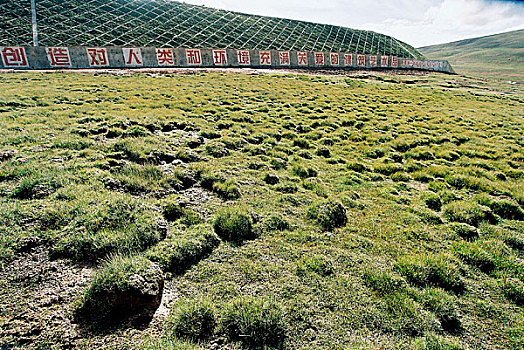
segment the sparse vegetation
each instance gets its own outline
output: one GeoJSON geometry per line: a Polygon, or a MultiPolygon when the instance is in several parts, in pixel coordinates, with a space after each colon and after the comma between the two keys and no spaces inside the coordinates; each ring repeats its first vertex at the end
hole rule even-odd
{"type": "Polygon", "coordinates": [[[366,348],[417,349],[522,348],[524,311],[522,304],[523,204],[522,98],[513,94],[493,94],[483,84],[457,76],[368,74],[364,77],[333,76],[207,73],[166,75],[19,74],[0,74],[0,324],[0,344],[16,347],[76,346],[117,348],[188,349],[261,347],[297,349],[366,348]],[[165,280],[165,303],[152,324],[131,330],[142,317],[139,310],[117,322],[120,308],[110,296],[146,277],[155,269],[165,280]],[[67,319],[74,299],[80,298],[87,314],[108,315],[104,335],[93,331],[84,311],[78,331],[82,339],[73,338],[67,319]]]}

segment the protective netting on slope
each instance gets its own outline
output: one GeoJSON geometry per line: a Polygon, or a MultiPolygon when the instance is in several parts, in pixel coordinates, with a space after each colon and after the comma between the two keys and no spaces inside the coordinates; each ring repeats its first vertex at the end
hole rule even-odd
{"type": "MultiPolygon", "coordinates": [[[[138,46],[247,49],[349,52],[419,58],[420,54],[416,49],[389,36],[367,31],[357,30],[336,26],[285,19],[249,15],[166,0],[36,0],[36,8],[40,46],[138,46]]],[[[0,0],[0,46],[13,45],[32,46],[31,8],[29,0],[0,0]]]]}

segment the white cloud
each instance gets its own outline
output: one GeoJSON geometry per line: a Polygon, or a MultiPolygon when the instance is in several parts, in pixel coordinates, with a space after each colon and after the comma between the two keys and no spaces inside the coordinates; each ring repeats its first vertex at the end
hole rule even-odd
{"type": "Polygon", "coordinates": [[[257,1],[235,0],[184,0],[189,3],[255,14],[289,18],[339,25],[354,28],[371,30],[390,35],[416,46],[429,45],[524,28],[524,2],[520,1],[466,0],[398,0],[394,1],[386,0],[320,0],[316,1],[306,0],[273,0],[257,1]]]}
{"type": "Polygon", "coordinates": [[[425,12],[418,19],[390,18],[385,23],[369,22],[365,25],[377,31],[386,31],[396,37],[416,46],[420,46],[457,40],[524,28],[524,12],[518,10],[524,10],[524,6],[509,2],[489,2],[477,0],[444,0],[427,8],[425,12]]]}

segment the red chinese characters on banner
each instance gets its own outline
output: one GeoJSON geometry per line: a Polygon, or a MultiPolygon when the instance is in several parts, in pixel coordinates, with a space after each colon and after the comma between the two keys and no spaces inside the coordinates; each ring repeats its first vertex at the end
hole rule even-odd
{"type": "Polygon", "coordinates": [[[262,65],[266,66],[271,65],[271,52],[269,51],[260,51],[259,54],[260,61],[260,65],[262,65]]]}
{"type": "Polygon", "coordinates": [[[7,68],[12,67],[28,67],[28,63],[26,53],[24,47],[2,47],[0,53],[2,57],[3,66],[7,68]]]}
{"type": "Polygon", "coordinates": [[[365,61],[365,55],[357,55],[357,65],[360,66],[365,66],[366,62],[365,61]]]}
{"type": "Polygon", "coordinates": [[[389,57],[387,56],[381,56],[381,67],[388,67],[389,63],[389,57]]]}
{"type": "Polygon", "coordinates": [[[377,67],[378,63],[378,57],[373,55],[369,57],[370,65],[372,67],[377,67]]]}
{"type": "Polygon", "coordinates": [[[213,61],[214,65],[220,66],[224,66],[227,65],[227,54],[226,50],[213,50],[212,53],[213,57],[213,61]]]}
{"type": "Polygon", "coordinates": [[[323,53],[318,53],[318,52],[314,54],[315,56],[315,65],[323,65],[325,64],[324,55],[323,53]]]}
{"type": "Polygon", "coordinates": [[[307,66],[308,64],[308,56],[307,52],[299,52],[297,53],[298,65],[301,66],[307,66]]]}
{"type": "Polygon", "coordinates": [[[88,57],[89,66],[92,67],[102,67],[109,66],[109,62],[107,52],[108,51],[104,48],[86,48],[87,53],[88,57]]]}
{"type": "Polygon", "coordinates": [[[398,67],[398,57],[394,57],[394,55],[391,59],[391,67],[395,67],[394,68],[398,67]]]}
{"type": "Polygon", "coordinates": [[[252,64],[251,63],[250,52],[247,50],[237,50],[237,54],[238,62],[239,65],[244,65],[248,66],[252,64]]]}
{"type": "Polygon", "coordinates": [[[279,61],[280,65],[290,65],[290,53],[286,51],[284,52],[279,52],[279,61]]]}
{"type": "Polygon", "coordinates": [[[142,56],[140,48],[123,48],[124,64],[127,66],[142,66],[143,64],[142,56]]]}
{"type": "Polygon", "coordinates": [[[353,55],[351,54],[344,54],[344,65],[347,66],[351,66],[353,63],[353,55]]]}
{"type": "Polygon", "coordinates": [[[186,49],[186,56],[187,64],[190,65],[201,65],[202,63],[202,58],[200,49],[186,49]]]}
{"type": "Polygon", "coordinates": [[[47,47],[46,52],[47,56],[50,66],[55,67],[71,67],[71,62],[69,50],[67,47],[47,47]]]}
{"type": "Polygon", "coordinates": [[[156,51],[157,61],[159,66],[175,66],[173,49],[169,48],[157,48],[156,51]]]}
{"type": "Polygon", "coordinates": [[[332,66],[339,66],[340,64],[340,57],[338,53],[330,53],[330,62],[332,66]]]}

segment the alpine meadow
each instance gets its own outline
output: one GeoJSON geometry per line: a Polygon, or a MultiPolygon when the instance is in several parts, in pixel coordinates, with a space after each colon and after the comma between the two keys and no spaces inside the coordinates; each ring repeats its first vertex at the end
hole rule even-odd
{"type": "MultiPolygon", "coordinates": [[[[280,69],[230,68],[187,68],[8,70],[0,71],[0,349],[119,349],[174,350],[309,349],[524,350],[524,92],[517,68],[521,62],[520,31],[504,36],[421,49],[432,58],[458,60],[464,76],[403,67],[280,69]],[[498,71],[495,60],[487,69],[471,51],[493,42],[512,61],[498,71]],[[513,37],[509,50],[503,50],[503,37],[513,37]]],[[[167,1],[40,1],[42,40],[54,48],[80,46],[87,63],[86,42],[53,42],[49,40],[106,40],[104,36],[73,26],[74,38],[56,24],[64,13],[52,14],[57,7],[72,10],[74,19],[84,23],[83,13],[118,14],[115,26],[105,26],[106,34],[126,42],[96,42],[95,46],[115,48],[136,39],[136,45],[161,47],[170,20],[185,23],[193,17],[196,32],[182,32],[172,44],[181,50],[190,39],[194,49],[235,49],[235,36],[244,35],[245,50],[318,50],[322,54],[351,52],[416,60],[425,58],[417,49],[385,35],[325,25],[248,15],[167,1]],[[128,16],[143,19],[142,35],[122,31],[128,16]],[[282,22],[288,25],[281,36],[264,36],[264,28],[282,22]],[[231,35],[217,33],[220,21],[229,22],[231,35]],[[206,33],[218,46],[196,46],[206,33]],[[250,31],[235,34],[236,23],[250,23],[250,31]]],[[[9,38],[0,32],[0,57],[5,59],[4,47],[14,47],[10,57],[30,46],[30,32],[22,29],[9,38]]],[[[15,23],[26,11],[21,2],[3,2],[0,20],[15,23]]],[[[29,28],[30,16],[22,23],[29,28]]],[[[42,62],[47,59],[41,46],[42,62]]]]}

